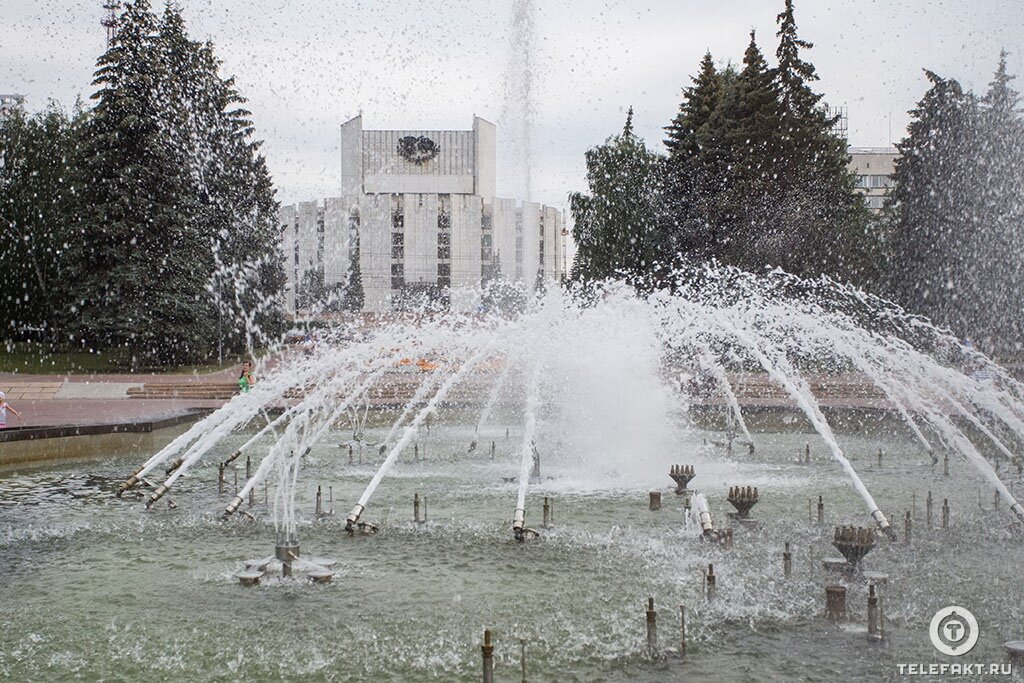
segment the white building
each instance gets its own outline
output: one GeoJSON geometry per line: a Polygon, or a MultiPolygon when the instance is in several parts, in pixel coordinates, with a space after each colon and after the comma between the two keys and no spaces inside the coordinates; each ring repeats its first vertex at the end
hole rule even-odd
{"type": "Polygon", "coordinates": [[[895,163],[899,155],[898,149],[892,148],[849,147],[848,152],[850,159],[848,167],[857,177],[856,182],[856,190],[864,195],[867,206],[874,214],[880,212],[893,185],[892,177],[895,171],[895,163]]]}
{"type": "Polygon", "coordinates": [[[361,115],[341,125],[341,196],[283,207],[280,213],[289,282],[288,307],[293,312],[309,273],[321,273],[327,289],[347,283],[353,251],[357,249],[364,296],[363,311],[376,312],[395,311],[424,298],[448,302],[452,310],[469,311],[480,305],[480,285],[495,275],[534,288],[540,281],[557,282],[561,275],[563,214],[553,207],[495,197],[495,125],[475,116],[471,131],[363,130],[361,115]]]}
{"type": "Polygon", "coordinates": [[[20,94],[0,94],[0,116],[5,116],[17,110],[24,111],[25,96],[20,94]]]}

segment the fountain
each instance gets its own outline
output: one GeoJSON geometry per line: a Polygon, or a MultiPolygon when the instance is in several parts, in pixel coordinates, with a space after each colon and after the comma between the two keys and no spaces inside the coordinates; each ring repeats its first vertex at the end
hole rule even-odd
{"type": "Polygon", "coordinates": [[[862,568],[862,560],[875,546],[876,540],[874,531],[865,527],[846,526],[835,528],[832,544],[845,557],[845,562],[838,566],[834,561],[826,560],[826,567],[832,569],[839,569],[848,573],[860,572],[862,568]]]}
{"type": "Polygon", "coordinates": [[[695,476],[695,472],[692,465],[672,465],[670,469],[670,476],[676,483],[675,494],[680,495],[689,493],[688,484],[695,476]]]}
{"type": "Polygon", "coordinates": [[[749,516],[750,511],[759,501],[758,487],[746,487],[730,487],[727,499],[730,504],[736,509],[736,513],[730,513],[731,518],[748,526],[754,526],[758,523],[749,516]]]}
{"type": "MultiPolygon", "coordinates": [[[[822,608],[780,587],[808,580],[804,568],[820,563],[813,503],[828,499],[829,517],[843,515],[850,527],[836,530],[837,565],[854,597],[865,555],[893,531],[884,510],[933,511],[935,527],[946,499],[944,544],[936,544],[924,513],[914,526],[914,545],[891,546],[894,567],[912,581],[920,563],[954,565],[969,541],[992,557],[1014,542],[1020,509],[1009,484],[1012,468],[996,473],[989,463],[1024,444],[1024,389],[1008,374],[999,389],[979,387],[928,349],[957,343],[919,321],[902,328],[898,311],[871,301],[872,310],[889,320],[885,333],[863,325],[849,291],[836,285],[797,299],[783,294],[784,276],[749,277],[735,271],[713,271],[711,288],[641,296],[611,284],[588,304],[552,290],[515,318],[451,315],[381,322],[356,339],[341,329],[310,356],[281,356],[250,393],[236,397],[137,464],[118,461],[121,503],[81,509],[40,502],[40,517],[70,525],[60,549],[81,563],[85,547],[149,553],[156,540],[176,548],[192,573],[171,570],[174,591],[199,604],[228,584],[261,585],[263,591],[314,591],[312,584],[345,575],[346,591],[316,593],[332,610],[349,616],[351,589],[382,607],[376,624],[345,632],[357,645],[347,651],[367,677],[416,679],[416,673],[373,655],[375,638],[387,637],[408,661],[428,661],[451,638],[423,636],[422,623],[447,634],[481,626],[480,607],[504,598],[493,579],[496,566],[542,575],[559,591],[576,590],[586,597],[565,617],[588,643],[611,638],[585,604],[599,602],[625,624],[636,615],[636,594],[666,597],[666,577],[693,576],[679,602],[702,600],[695,567],[714,563],[714,609],[743,617],[705,625],[719,613],[691,611],[686,625],[694,639],[744,638],[771,613],[774,649],[799,636],[828,652],[828,642],[802,626],[822,608]],[[738,526],[749,522],[761,488],[781,479],[771,496],[778,523],[738,537],[742,552],[728,551],[733,536],[712,507],[728,500],[738,526]],[[821,386],[832,382],[855,384],[883,425],[869,435],[859,433],[868,420],[821,386]],[[699,446],[723,433],[757,434],[757,458],[699,446]],[[998,511],[956,504],[958,492],[980,488],[999,494],[998,511]],[[846,453],[874,453],[884,446],[886,467],[858,470],[846,453]],[[793,462],[793,454],[818,437],[822,446],[813,470],[793,462]],[[715,380],[715,392],[707,399],[692,392],[687,378],[702,371],[715,380]],[[333,491],[350,506],[344,520],[327,517],[325,498],[333,491]],[[749,559],[748,550],[784,561],[770,576],[749,559]],[[219,492],[224,464],[237,464],[238,489],[219,492]],[[949,479],[930,469],[938,448],[951,459],[949,479]],[[683,501],[662,498],[666,469],[683,501]],[[737,586],[750,586],[763,602],[749,608],[737,586]],[[321,547],[343,559],[336,564],[306,556],[321,547]],[[661,511],[649,514],[643,504],[650,491],[659,494],[661,511]],[[405,357],[431,358],[429,371],[401,364],[405,357]],[[261,485],[268,503],[241,513],[261,485]],[[371,444],[361,464],[347,450],[371,444]],[[669,462],[665,453],[688,453],[686,465],[669,462]],[[560,509],[557,534],[551,530],[554,496],[560,509]],[[153,503],[174,495],[177,511],[153,503]],[[830,308],[823,299],[826,289],[842,303],[830,308]],[[698,469],[706,485],[691,489],[698,469]],[[90,524],[112,529],[97,537],[90,524]],[[434,514],[426,524],[426,498],[434,514]],[[1009,526],[991,524],[1001,514],[1009,526]]],[[[47,551],[35,528],[3,499],[0,543],[27,545],[40,557],[47,551]]],[[[548,652],[535,665],[555,678],[600,676],[604,664],[585,654],[572,661],[548,652]]],[[[506,618],[524,626],[523,637],[544,641],[542,601],[514,601],[506,618]]],[[[886,612],[918,614],[909,597],[884,593],[886,612]]],[[[436,679],[464,677],[464,665],[427,664],[436,679]]],[[[260,601],[239,601],[239,617],[261,618],[260,601]]],[[[332,628],[325,615],[307,615],[325,634],[332,628]]],[[[557,636],[559,645],[579,646],[574,632],[557,636]]],[[[176,605],[157,597],[158,609],[178,615],[176,605]]],[[[503,643],[512,624],[492,624],[503,643]]],[[[632,646],[616,641],[613,649],[629,658],[632,646]]],[[[19,550],[8,562],[27,573],[19,550]]],[[[833,615],[841,615],[840,591],[834,591],[833,615]]],[[[812,574],[816,596],[826,589],[812,574]]],[[[150,569],[140,560],[127,573],[150,569]]],[[[231,630],[206,624],[207,632],[231,630]]]]}

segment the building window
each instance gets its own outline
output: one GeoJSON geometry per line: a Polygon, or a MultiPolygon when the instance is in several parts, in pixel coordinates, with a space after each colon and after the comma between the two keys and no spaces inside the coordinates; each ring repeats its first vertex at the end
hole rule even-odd
{"type": "Polygon", "coordinates": [[[323,264],[325,231],[325,223],[323,217],[317,220],[317,247],[316,262],[319,266],[323,264]]]}
{"type": "Polygon", "coordinates": [[[438,287],[446,288],[450,287],[451,279],[451,266],[447,263],[439,263],[437,266],[437,283],[438,287]]]}
{"type": "Polygon", "coordinates": [[[485,263],[492,261],[492,234],[483,234],[481,237],[481,260],[485,263]]]}
{"type": "Polygon", "coordinates": [[[437,255],[439,260],[447,260],[451,258],[451,248],[450,244],[451,238],[451,234],[447,232],[439,232],[437,238],[438,246],[437,255]]]}
{"type": "Polygon", "coordinates": [[[394,232],[392,235],[392,244],[391,255],[392,259],[404,259],[404,233],[398,232],[394,232]]]}
{"type": "Polygon", "coordinates": [[[391,216],[393,229],[400,231],[404,229],[404,197],[401,195],[391,195],[391,216]]]}
{"type": "Polygon", "coordinates": [[[400,289],[405,286],[404,273],[404,264],[401,263],[391,264],[391,289],[400,289]]]}

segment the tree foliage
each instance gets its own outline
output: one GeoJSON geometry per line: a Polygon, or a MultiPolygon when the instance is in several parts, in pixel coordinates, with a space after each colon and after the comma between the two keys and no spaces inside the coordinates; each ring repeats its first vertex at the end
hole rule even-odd
{"type": "Polygon", "coordinates": [[[892,296],[914,312],[926,315],[964,336],[976,338],[992,352],[1019,352],[1024,330],[1021,302],[1024,297],[1024,228],[1024,120],[1019,109],[1019,94],[1012,88],[1004,53],[987,93],[981,99],[963,89],[957,81],[926,71],[930,87],[911,114],[908,137],[898,145],[901,155],[896,164],[895,185],[888,209],[892,232],[893,265],[890,282],[892,296]]]}
{"type": "Polygon", "coordinates": [[[624,133],[587,153],[589,194],[570,197],[578,235],[574,279],[600,279],[617,272],[656,283],[663,280],[660,274],[684,261],[715,260],[753,270],[777,266],[799,276],[831,275],[860,284],[874,284],[879,278],[879,255],[885,248],[847,168],[846,140],[834,132],[836,119],[828,114],[813,86],[817,76],[813,65],[802,56],[813,46],[798,35],[792,0],[787,0],[779,18],[777,66],[770,67],[752,32],[739,71],[729,65],[719,69],[710,53],[705,54],[672,122],[666,128],[666,156],[663,160],[624,133]]]}
{"type": "Polygon", "coordinates": [[[15,117],[0,123],[4,158],[2,201],[6,226],[21,233],[30,228],[33,236],[17,249],[0,252],[0,266],[22,261],[39,263],[34,280],[20,279],[28,290],[17,305],[7,300],[11,336],[24,337],[27,329],[47,329],[49,341],[72,347],[100,350],[126,347],[136,363],[179,363],[207,357],[220,341],[239,351],[278,333],[282,320],[278,298],[285,279],[278,249],[277,206],[271,181],[242,98],[230,78],[222,78],[212,45],[190,40],[180,11],[170,3],[158,17],[145,0],[124,3],[112,44],[97,62],[93,109],[76,113],[71,122],[54,109],[31,119],[15,117]],[[22,185],[25,176],[52,187],[45,195],[22,185]],[[17,139],[37,142],[20,146],[17,139]]]}
{"type": "Polygon", "coordinates": [[[656,199],[659,193],[663,159],[646,148],[644,141],[634,133],[632,122],[633,113],[631,108],[622,132],[586,153],[587,178],[589,194],[575,193],[570,196],[570,209],[574,220],[573,237],[578,249],[571,274],[571,280],[599,280],[612,277],[643,278],[650,274],[659,260],[662,237],[658,221],[656,199]]]}

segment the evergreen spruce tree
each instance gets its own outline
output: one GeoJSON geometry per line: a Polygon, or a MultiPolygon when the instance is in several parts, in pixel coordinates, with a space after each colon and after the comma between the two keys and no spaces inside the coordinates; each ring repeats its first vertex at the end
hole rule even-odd
{"type": "Polygon", "coordinates": [[[0,269],[4,284],[0,299],[0,319],[5,323],[0,335],[10,340],[29,339],[55,344],[62,343],[59,319],[61,305],[70,295],[69,265],[81,256],[82,243],[68,224],[67,216],[75,207],[75,197],[71,192],[67,160],[73,156],[79,132],[87,114],[77,105],[71,118],[52,102],[43,112],[30,116],[18,110],[0,118],[0,229],[5,237],[0,243],[0,269]]]}
{"type": "Polygon", "coordinates": [[[170,3],[158,19],[145,0],[134,0],[125,4],[111,48],[98,61],[96,105],[83,133],[75,163],[78,193],[90,200],[80,203],[75,226],[89,250],[76,268],[77,296],[66,305],[65,320],[80,343],[105,347],[127,346],[135,363],[177,363],[203,358],[225,341],[236,350],[250,349],[278,332],[281,326],[280,298],[284,277],[277,241],[277,205],[266,165],[252,136],[252,124],[231,79],[221,79],[211,45],[189,40],[179,11],[170,3]]]}
{"type": "Polygon", "coordinates": [[[868,227],[870,218],[862,198],[854,192],[854,177],[848,169],[847,141],[833,132],[836,118],[829,116],[820,104],[822,96],[810,87],[818,78],[813,65],[802,58],[801,52],[814,46],[797,35],[793,0],[786,0],[784,9],[777,17],[779,42],[775,74],[779,97],[781,135],[778,152],[772,155],[770,181],[775,188],[771,205],[765,205],[769,226],[757,242],[757,259],[801,276],[827,274],[861,283],[871,280],[878,246],[868,227]]]}
{"type": "Polygon", "coordinates": [[[708,124],[714,111],[718,107],[724,91],[721,75],[715,66],[711,52],[706,52],[700,64],[698,75],[693,78],[693,84],[684,90],[683,99],[676,116],[666,129],[667,138],[664,142],[670,156],[681,155],[692,155],[698,153],[700,149],[698,138],[700,129],[708,124]]]}
{"type": "Polygon", "coordinates": [[[588,194],[575,193],[570,196],[570,207],[574,221],[573,235],[577,248],[571,275],[573,281],[590,281],[623,276],[636,283],[646,282],[653,274],[655,266],[666,259],[665,240],[658,223],[659,191],[663,160],[647,149],[642,139],[635,135],[632,125],[632,109],[630,109],[622,133],[607,140],[605,144],[591,149],[586,154],[588,194]]]}
{"type": "Polygon", "coordinates": [[[663,195],[658,218],[664,238],[665,251],[673,257],[663,266],[672,266],[680,257],[692,260],[705,260],[721,257],[726,241],[724,225],[729,216],[721,214],[722,205],[716,198],[730,183],[732,168],[722,132],[721,117],[728,106],[725,101],[730,97],[735,74],[730,66],[718,71],[709,52],[704,55],[692,86],[684,90],[684,97],[676,117],[666,129],[669,137],[664,141],[669,154],[664,166],[663,195]]]}
{"type": "Polygon", "coordinates": [[[722,233],[728,248],[719,250],[718,257],[745,268],[756,268],[763,265],[766,256],[756,251],[763,237],[773,229],[773,222],[779,219],[774,209],[778,193],[776,160],[781,150],[780,120],[781,110],[779,91],[774,75],[756,42],[756,34],[751,30],[749,43],[744,55],[743,68],[736,78],[732,93],[723,102],[723,110],[719,117],[732,171],[731,181],[715,199],[723,208],[718,214],[730,218],[722,233]]]}
{"type": "MultiPolygon", "coordinates": [[[[85,128],[80,153],[76,160],[79,193],[91,200],[82,203],[78,212],[78,227],[88,247],[74,278],[79,290],[78,300],[69,304],[66,323],[80,343],[105,347],[125,346],[131,351],[134,364],[158,359],[163,351],[174,347],[179,336],[176,323],[187,323],[165,309],[173,293],[174,275],[169,268],[175,242],[186,238],[176,204],[190,189],[182,181],[186,176],[159,118],[166,99],[160,84],[167,77],[154,43],[158,26],[146,0],[126,2],[112,46],[99,60],[95,79],[97,104],[85,128]]],[[[178,344],[177,350],[189,351],[178,344]]]]}
{"type": "Polygon", "coordinates": [[[1024,122],[1021,115],[1019,94],[1010,86],[1015,77],[1007,73],[1006,52],[1002,50],[994,77],[980,103],[978,114],[977,139],[973,145],[975,166],[971,186],[974,196],[969,238],[964,245],[969,262],[965,264],[964,281],[970,301],[959,314],[968,328],[964,332],[978,338],[982,347],[998,353],[1019,353],[1024,339],[1024,311],[1020,305],[1024,295],[1024,201],[1024,122]]]}
{"type": "Polygon", "coordinates": [[[896,145],[901,154],[896,162],[895,183],[891,197],[893,266],[891,277],[893,297],[911,311],[929,316],[939,323],[963,330],[962,321],[957,314],[971,303],[961,301],[968,288],[964,278],[963,257],[971,211],[959,184],[972,176],[973,124],[976,106],[972,96],[964,92],[958,82],[926,71],[931,87],[911,113],[912,120],[908,128],[908,137],[896,145]]]}

